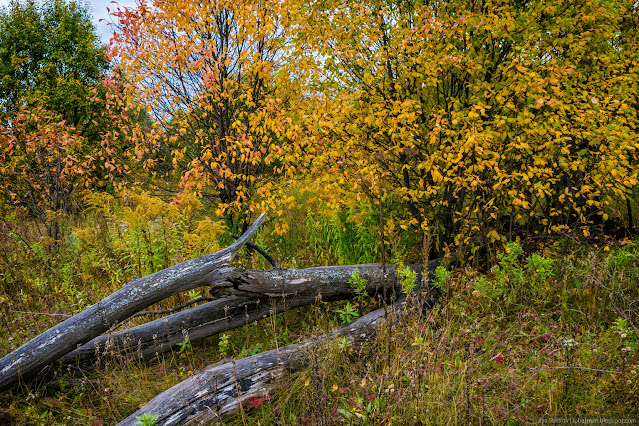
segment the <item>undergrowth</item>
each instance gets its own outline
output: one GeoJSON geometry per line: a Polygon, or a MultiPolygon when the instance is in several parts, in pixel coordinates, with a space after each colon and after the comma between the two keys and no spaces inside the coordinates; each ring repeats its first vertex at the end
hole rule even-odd
{"type": "MultiPolygon", "coordinates": [[[[589,415],[625,417],[639,414],[638,301],[639,247],[628,240],[595,246],[568,240],[551,242],[536,253],[527,253],[518,243],[508,243],[488,274],[465,268],[435,270],[434,283],[444,294],[440,304],[424,314],[409,297],[409,308],[396,320],[385,323],[372,341],[352,346],[346,339],[327,343],[310,354],[311,366],[290,379],[271,398],[252,402],[242,415],[228,424],[528,424],[544,417],[589,415]]],[[[193,195],[170,203],[148,194],[127,192],[118,197],[93,194],[83,215],[65,223],[66,238],[55,245],[39,236],[37,230],[26,221],[8,217],[0,234],[2,330],[0,351],[4,355],[55,324],[97,302],[132,279],[216,250],[232,242],[222,220],[209,215],[193,195]]],[[[365,291],[366,283],[355,273],[351,279],[354,298],[348,302],[325,303],[292,311],[196,343],[186,337],[173,351],[146,362],[105,362],[95,374],[80,377],[58,372],[56,386],[42,382],[27,384],[0,396],[0,424],[115,424],[162,391],[221,360],[250,355],[325,333],[379,306],[365,291]]],[[[329,212],[294,210],[288,212],[291,239],[274,232],[271,223],[253,238],[289,267],[380,261],[378,218],[374,209],[366,205],[329,212]]],[[[206,287],[167,299],[151,309],[168,308],[207,293],[206,287]]],[[[243,250],[236,266],[260,268],[270,267],[257,253],[243,250]]],[[[389,258],[404,260],[409,254],[395,234],[388,237],[389,258]]],[[[147,320],[141,317],[122,325],[128,327],[147,320]]],[[[406,272],[401,279],[411,282],[406,272]]]]}
{"type": "Polygon", "coordinates": [[[569,255],[557,260],[537,254],[524,257],[520,245],[509,244],[498,265],[489,274],[481,275],[471,270],[459,270],[452,273],[448,298],[425,315],[418,309],[407,309],[400,321],[384,324],[375,340],[358,347],[346,347],[338,340],[321,348],[310,358],[317,361],[306,372],[289,380],[268,404],[255,410],[249,424],[530,424],[542,419],[573,416],[631,417],[639,414],[639,374],[637,304],[639,296],[636,279],[639,275],[639,252],[636,243],[608,251],[579,246],[569,255]]]}

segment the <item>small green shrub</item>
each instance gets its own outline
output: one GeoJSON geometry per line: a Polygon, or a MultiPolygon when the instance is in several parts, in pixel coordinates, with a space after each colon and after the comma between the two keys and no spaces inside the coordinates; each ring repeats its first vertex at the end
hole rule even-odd
{"type": "Polygon", "coordinates": [[[476,281],[475,286],[475,290],[480,291],[481,295],[485,296],[490,299],[495,300],[503,294],[505,290],[504,286],[499,283],[489,280],[482,276],[476,281]]]}
{"type": "Polygon", "coordinates": [[[364,299],[368,297],[368,294],[366,289],[367,281],[366,279],[360,276],[359,272],[360,271],[356,269],[351,275],[348,281],[352,289],[356,296],[357,301],[361,303],[364,299]]]}
{"type": "Polygon", "coordinates": [[[434,278],[432,282],[435,287],[443,291],[446,283],[450,274],[450,272],[444,267],[440,265],[435,270],[434,274],[434,278]]]}
{"type": "Polygon", "coordinates": [[[226,356],[227,356],[229,352],[231,347],[230,340],[230,336],[227,334],[222,334],[219,338],[218,348],[221,355],[225,357],[226,356]]]}
{"type": "Polygon", "coordinates": [[[177,345],[179,348],[178,354],[182,354],[192,349],[188,336],[185,336],[185,338],[183,342],[178,342],[177,345]]]}
{"type": "Polygon", "coordinates": [[[409,268],[410,267],[406,266],[399,269],[399,275],[401,282],[403,292],[408,295],[412,293],[416,285],[417,273],[409,268]]]}
{"type": "Polygon", "coordinates": [[[200,291],[196,289],[193,289],[187,292],[188,296],[191,300],[194,300],[200,297],[201,295],[200,291]]]}
{"type": "Polygon", "coordinates": [[[339,314],[341,324],[346,324],[352,321],[353,319],[358,317],[359,315],[352,305],[351,304],[349,300],[345,305],[344,309],[334,311],[339,314]]]}
{"type": "Polygon", "coordinates": [[[375,208],[366,202],[341,205],[337,210],[330,211],[322,210],[307,216],[305,226],[308,237],[308,243],[315,257],[326,264],[352,264],[373,262],[380,257],[381,246],[379,239],[379,235],[376,231],[378,227],[378,216],[375,208]]]}
{"type": "Polygon", "coordinates": [[[523,272],[521,268],[517,267],[518,258],[523,254],[523,249],[517,242],[508,242],[505,247],[505,251],[499,254],[498,256],[500,260],[497,272],[497,277],[501,284],[505,285],[509,283],[515,285],[519,285],[523,283],[523,272]]]}
{"type": "Polygon", "coordinates": [[[554,275],[553,269],[554,267],[554,261],[551,259],[543,257],[535,253],[528,258],[526,268],[531,280],[537,287],[541,285],[554,275]]]}
{"type": "Polygon", "coordinates": [[[244,347],[240,352],[238,356],[238,358],[242,358],[244,357],[256,355],[262,351],[263,347],[262,343],[257,343],[253,349],[249,351],[248,349],[244,347]]]}
{"type": "Polygon", "coordinates": [[[347,337],[343,337],[338,340],[338,345],[339,349],[344,350],[351,349],[352,347],[352,345],[350,341],[347,337]]]}
{"type": "Polygon", "coordinates": [[[154,414],[145,413],[141,416],[137,416],[136,419],[138,420],[135,425],[148,426],[153,426],[157,425],[157,423],[158,415],[154,414]]]}

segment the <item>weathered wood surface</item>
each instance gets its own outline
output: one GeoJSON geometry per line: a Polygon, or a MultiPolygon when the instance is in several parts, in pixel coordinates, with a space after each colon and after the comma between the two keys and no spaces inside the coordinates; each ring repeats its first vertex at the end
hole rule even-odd
{"type": "Polygon", "coordinates": [[[293,300],[291,305],[276,301],[268,304],[258,298],[250,298],[230,296],[155,320],[142,325],[115,333],[98,337],[63,357],[60,362],[66,367],[77,367],[85,371],[92,369],[98,361],[108,361],[125,362],[134,360],[149,359],[173,349],[187,337],[191,343],[247,324],[296,306],[293,300]]]}
{"type": "MultiPolygon", "coordinates": [[[[368,281],[367,290],[370,295],[381,294],[385,286],[388,293],[399,293],[400,289],[395,265],[386,265],[385,276],[381,264],[365,264],[360,265],[317,267],[302,269],[245,270],[232,275],[230,282],[219,284],[229,296],[119,332],[95,338],[62,358],[64,366],[75,366],[85,370],[91,369],[98,359],[124,361],[148,359],[175,348],[177,344],[183,342],[186,334],[191,343],[259,320],[286,310],[312,304],[318,300],[327,301],[348,299],[353,295],[349,280],[356,269],[362,278],[368,281]]],[[[432,271],[442,260],[438,259],[429,262],[425,269],[432,271]]],[[[425,267],[421,265],[409,265],[420,276],[425,267]]]]}
{"type": "MultiPolygon", "coordinates": [[[[323,301],[340,300],[351,291],[349,280],[355,270],[359,271],[360,277],[367,280],[367,292],[372,295],[382,293],[385,286],[389,296],[393,291],[397,292],[400,288],[396,265],[385,264],[385,274],[381,264],[363,264],[357,265],[318,267],[299,269],[247,270],[230,278],[227,291],[237,295],[291,299],[296,298],[306,299],[312,304],[319,295],[323,301]]],[[[441,263],[442,258],[428,262],[426,269],[432,270],[441,263]]],[[[409,266],[420,275],[424,270],[423,264],[409,266]]]]}
{"type": "Polygon", "coordinates": [[[401,300],[388,311],[383,308],[370,313],[345,326],[323,336],[300,343],[272,350],[216,366],[212,366],[160,394],[139,410],[118,424],[120,426],[135,425],[138,417],[146,413],[157,415],[157,425],[209,424],[215,421],[222,421],[239,410],[240,404],[246,407],[250,399],[263,397],[275,389],[279,381],[289,374],[302,369],[310,364],[310,354],[318,345],[335,338],[346,337],[352,342],[356,340],[366,340],[373,336],[386,313],[401,308],[401,300]]]}
{"type": "MultiPolygon", "coordinates": [[[[251,398],[262,398],[273,392],[287,375],[306,368],[310,363],[312,353],[318,346],[331,339],[346,337],[351,343],[368,340],[375,335],[381,322],[403,311],[406,299],[401,293],[396,303],[387,308],[381,308],[362,317],[345,326],[325,335],[300,343],[280,348],[219,365],[213,365],[192,377],[160,394],[139,410],[118,424],[120,426],[134,425],[139,417],[146,413],[156,415],[158,425],[208,424],[221,421],[238,412],[240,406],[247,407],[251,398]]],[[[418,276],[415,292],[415,302],[424,308],[430,308],[439,296],[439,291],[429,286],[424,289],[418,276]]],[[[426,265],[430,273],[442,259],[438,259],[426,265]]],[[[284,284],[280,289],[289,296],[291,287],[284,284]]],[[[275,277],[282,277],[282,272],[272,271],[275,277]]],[[[362,276],[362,269],[360,264],[359,269],[362,276]]]]}
{"type": "Polygon", "coordinates": [[[262,214],[243,236],[230,246],[215,253],[193,259],[143,278],[137,279],[127,284],[121,289],[77,315],[53,327],[0,360],[0,392],[7,390],[24,378],[33,376],[46,366],[70,352],[80,345],[102,334],[115,324],[119,323],[144,308],[177,293],[202,286],[226,282],[236,271],[228,266],[232,259],[265,220],[267,215],[262,214]]]}

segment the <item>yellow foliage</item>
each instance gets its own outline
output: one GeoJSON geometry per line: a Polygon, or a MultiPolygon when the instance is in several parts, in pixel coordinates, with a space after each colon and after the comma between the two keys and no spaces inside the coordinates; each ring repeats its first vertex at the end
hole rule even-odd
{"type": "Polygon", "coordinates": [[[195,228],[193,232],[186,233],[185,238],[186,242],[187,252],[196,253],[211,253],[219,250],[220,248],[218,240],[221,235],[226,229],[222,221],[214,221],[207,217],[205,219],[195,222],[195,228]]]}
{"type": "MultiPolygon", "coordinates": [[[[220,250],[219,239],[226,229],[223,221],[216,221],[208,217],[202,217],[203,207],[196,194],[185,192],[172,201],[164,201],[147,193],[123,190],[117,198],[107,194],[96,193],[86,194],[85,201],[89,206],[88,213],[98,218],[99,227],[83,227],[74,229],[74,234],[84,250],[90,252],[98,247],[98,251],[105,250],[105,241],[112,241],[110,248],[122,262],[128,262],[133,271],[132,275],[142,276],[168,267],[185,260],[220,250]]],[[[101,267],[106,269],[111,267],[104,256],[95,262],[101,267]]]]}
{"type": "Polygon", "coordinates": [[[555,232],[581,228],[584,235],[589,235],[589,225],[605,217],[603,211],[613,198],[622,201],[638,188],[639,158],[634,148],[637,140],[639,76],[637,29],[637,6],[623,1],[602,2],[587,0],[572,8],[569,3],[546,8],[544,1],[525,4],[499,2],[486,9],[462,0],[432,3],[411,1],[391,4],[383,0],[370,0],[331,7],[322,2],[301,2],[296,14],[294,61],[304,86],[303,123],[311,136],[305,163],[327,193],[367,195],[371,199],[393,200],[405,207],[392,212],[400,228],[416,228],[431,234],[440,252],[455,244],[501,244],[506,235],[513,237],[525,232],[555,232]]]}
{"type": "Polygon", "coordinates": [[[299,130],[285,115],[280,96],[292,99],[287,85],[277,85],[279,79],[284,78],[280,60],[289,20],[289,5],[285,0],[204,2],[153,0],[134,9],[118,9],[122,30],[114,40],[110,51],[119,58],[119,68],[127,77],[126,93],[154,111],[154,128],[150,131],[133,131],[134,151],[150,158],[143,163],[150,172],[157,168],[156,159],[167,163],[180,179],[180,184],[185,191],[196,191],[218,202],[218,212],[232,217],[239,213],[270,174],[293,174],[294,170],[283,165],[290,161],[288,146],[294,144],[299,130]],[[161,158],[155,151],[159,148],[169,154],[161,158]]]}

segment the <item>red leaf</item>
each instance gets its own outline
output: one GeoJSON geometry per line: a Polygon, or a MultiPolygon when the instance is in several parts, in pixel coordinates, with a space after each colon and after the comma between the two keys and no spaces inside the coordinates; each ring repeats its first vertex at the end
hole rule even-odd
{"type": "Polygon", "coordinates": [[[262,404],[263,402],[271,399],[271,396],[267,395],[267,396],[263,398],[255,397],[250,397],[249,400],[249,406],[253,408],[259,408],[262,404]]]}

